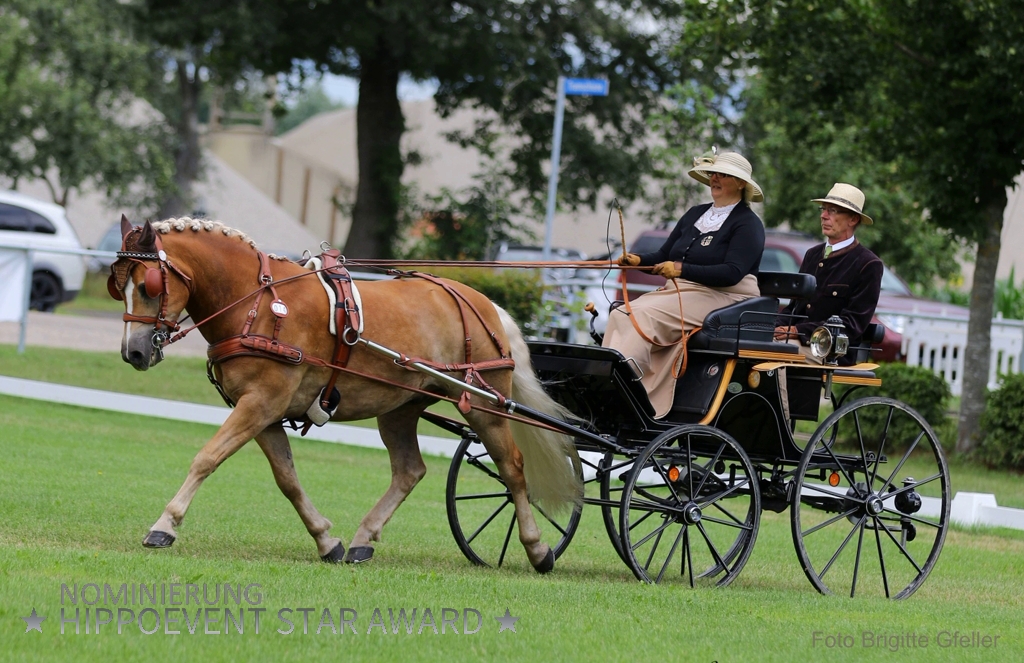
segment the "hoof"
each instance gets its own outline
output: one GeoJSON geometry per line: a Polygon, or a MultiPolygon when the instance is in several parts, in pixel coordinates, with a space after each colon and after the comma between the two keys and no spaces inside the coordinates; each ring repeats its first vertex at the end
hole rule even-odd
{"type": "Polygon", "coordinates": [[[143,540],[143,546],[149,548],[166,548],[171,546],[174,542],[176,537],[167,533],[153,530],[149,532],[143,540]]]}
{"type": "Polygon", "coordinates": [[[344,557],[344,562],[350,564],[356,564],[368,561],[372,558],[374,552],[374,548],[370,546],[356,546],[348,549],[344,557]]]}
{"type": "Polygon", "coordinates": [[[550,572],[554,569],[555,561],[555,557],[553,552],[550,548],[544,558],[535,568],[536,571],[541,574],[545,574],[550,572]]]}
{"type": "Polygon", "coordinates": [[[339,542],[329,553],[320,556],[323,562],[335,564],[340,563],[344,560],[346,550],[343,544],[339,542]]]}

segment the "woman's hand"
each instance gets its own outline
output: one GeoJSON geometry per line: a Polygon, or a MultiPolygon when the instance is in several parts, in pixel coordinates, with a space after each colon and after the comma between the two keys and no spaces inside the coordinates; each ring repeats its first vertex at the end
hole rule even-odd
{"type": "Polygon", "coordinates": [[[640,256],[630,253],[625,253],[616,260],[617,264],[621,266],[637,266],[640,264],[641,260],[640,256]]]}
{"type": "Polygon", "coordinates": [[[682,264],[681,262],[675,262],[667,261],[657,264],[652,268],[651,273],[657,275],[662,276],[667,279],[673,279],[681,276],[682,264]]]}

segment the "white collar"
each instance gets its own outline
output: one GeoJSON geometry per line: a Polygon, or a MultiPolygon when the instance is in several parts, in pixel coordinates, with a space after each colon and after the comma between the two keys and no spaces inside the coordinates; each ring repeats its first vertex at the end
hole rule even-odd
{"type": "Polygon", "coordinates": [[[843,249],[851,245],[855,242],[855,238],[856,237],[852,236],[845,240],[839,242],[835,244],[830,244],[826,239],[826,246],[830,246],[833,253],[834,252],[843,249]]]}
{"type": "Polygon", "coordinates": [[[738,202],[730,205],[718,207],[713,204],[700,217],[695,224],[696,229],[702,233],[706,233],[718,230],[724,223],[738,204],[738,202]]]}

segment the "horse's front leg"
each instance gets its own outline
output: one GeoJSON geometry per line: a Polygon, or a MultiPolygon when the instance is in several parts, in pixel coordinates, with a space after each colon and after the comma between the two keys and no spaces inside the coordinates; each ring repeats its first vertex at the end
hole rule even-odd
{"type": "Polygon", "coordinates": [[[416,429],[419,416],[426,404],[420,400],[403,406],[378,419],[379,432],[390,457],[392,476],[389,488],[362,520],[344,560],[350,563],[364,562],[372,557],[374,550],[371,542],[379,540],[383,528],[398,507],[426,474],[426,468],[419,449],[416,429]]]}
{"type": "Polygon", "coordinates": [[[270,424],[278,421],[280,417],[268,418],[267,412],[273,409],[260,402],[259,396],[247,395],[240,398],[235,408],[215,435],[205,444],[192,461],[186,480],[143,540],[143,546],[154,548],[170,547],[178,536],[175,529],[182,521],[192,500],[202,483],[225,460],[270,424]]]}
{"type": "Polygon", "coordinates": [[[328,535],[333,524],[318,512],[301,486],[294,466],[289,439],[280,423],[270,426],[256,436],[256,440],[268,459],[277,484],[285,496],[290,500],[309,532],[316,542],[321,559],[327,562],[338,563],[344,559],[345,547],[341,539],[328,535]]]}

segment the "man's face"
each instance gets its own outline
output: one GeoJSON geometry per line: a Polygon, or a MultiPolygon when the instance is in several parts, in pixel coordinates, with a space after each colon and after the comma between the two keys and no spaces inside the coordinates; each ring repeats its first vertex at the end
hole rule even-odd
{"type": "Polygon", "coordinates": [[[837,206],[824,203],[820,208],[821,212],[820,217],[823,234],[829,239],[831,244],[843,241],[853,236],[855,227],[859,224],[859,215],[837,206]]]}

